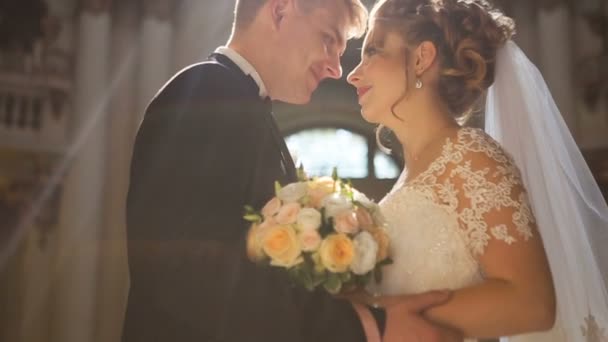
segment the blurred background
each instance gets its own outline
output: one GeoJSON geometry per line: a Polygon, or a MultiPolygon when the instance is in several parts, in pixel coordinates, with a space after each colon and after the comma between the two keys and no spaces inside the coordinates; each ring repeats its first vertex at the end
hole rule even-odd
{"type": "MultiPolygon", "coordinates": [[[[124,247],[124,210],[132,142],[145,107],[157,90],[176,72],[191,63],[203,60],[227,40],[230,32],[234,2],[227,0],[0,0],[0,341],[98,342],[119,341],[129,278],[124,247]]],[[[515,40],[542,71],[567,123],[606,196],[608,187],[608,0],[504,0],[497,3],[516,20],[518,34],[515,40]]],[[[309,105],[299,107],[276,103],[273,110],[295,159],[312,174],[329,174],[335,165],[342,177],[351,178],[356,186],[377,200],[388,190],[402,169],[402,160],[379,152],[374,137],[374,127],[361,120],[354,90],[343,80],[323,82],[309,105]]],[[[359,61],[361,41],[351,41],[343,58],[345,76],[359,61]]],[[[484,120],[481,112],[468,124],[480,127],[484,120]]]]}

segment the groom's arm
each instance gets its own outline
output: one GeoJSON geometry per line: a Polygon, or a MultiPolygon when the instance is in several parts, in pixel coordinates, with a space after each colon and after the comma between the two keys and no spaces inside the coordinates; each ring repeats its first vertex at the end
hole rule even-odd
{"type": "Polygon", "coordinates": [[[149,106],[137,137],[132,159],[128,209],[130,223],[136,226],[145,220],[151,226],[145,230],[150,234],[158,234],[163,238],[198,237],[223,239],[241,233],[244,226],[241,204],[245,204],[248,199],[251,179],[249,169],[256,161],[259,150],[257,142],[261,124],[251,113],[234,105],[239,96],[235,89],[230,89],[227,81],[221,81],[221,71],[213,67],[200,67],[204,70],[193,70],[177,77],[159,93],[149,106]],[[222,223],[214,227],[208,223],[222,223]]]}
{"type": "Polygon", "coordinates": [[[225,309],[227,301],[231,300],[230,286],[237,280],[234,275],[241,266],[240,253],[245,253],[238,241],[247,228],[242,218],[243,205],[249,200],[250,171],[265,143],[257,135],[261,128],[262,121],[253,117],[250,112],[240,110],[226,96],[238,90],[232,89],[205,70],[205,79],[199,79],[196,70],[177,77],[151,103],[139,131],[133,155],[128,205],[129,262],[132,282],[129,306],[146,308],[139,314],[152,320],[141,320],[138,330],[147,329],[161,334],[174,332],[176,341],[183,334],[184,338],[215,333],[228,313],[225,309]]]}

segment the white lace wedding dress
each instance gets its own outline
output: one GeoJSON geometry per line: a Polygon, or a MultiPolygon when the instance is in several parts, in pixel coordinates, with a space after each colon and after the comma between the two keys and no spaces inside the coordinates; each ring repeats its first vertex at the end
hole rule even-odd
{"type": "MultiPolygon", "coordinates": [[[[440,156],[430,164],[426,171],[403,183],[404,174],[388,195],[379,203],[386,219],[388,232],[391,239],[391,252],[394,263],[384,268],[383,281],[374,290],[385,295],[413,294],[436,289],[457,289],[478,283],[483,280],[484,274],[477,259],[491,242],[513,245],[529,239],[537,238],[537,233],[531,229],[534,220],[519,173],[512,160],[495,141],[482,130],[471,128],[461,128],[455,138],[446,139],[440,156]]],[[[509,337],[509,341],[566,341],[556,336],[545,335],[509,337]]]]}

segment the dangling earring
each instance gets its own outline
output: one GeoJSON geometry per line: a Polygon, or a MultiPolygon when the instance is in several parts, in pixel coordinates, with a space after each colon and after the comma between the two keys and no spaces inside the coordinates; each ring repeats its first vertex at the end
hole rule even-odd
{"type": "Polygon", "coordinates": [[[415,88],[417,89],[421,89],[423,87],[423,83],[421,79],[419,78],[417,78],[415,84],[415,88]]]}

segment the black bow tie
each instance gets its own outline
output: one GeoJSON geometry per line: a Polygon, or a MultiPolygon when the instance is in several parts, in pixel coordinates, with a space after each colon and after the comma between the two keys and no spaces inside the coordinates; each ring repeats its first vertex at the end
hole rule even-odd
{"type": "Polygon", "coordinates": [[[272,101],[269,96],[266,96],[266,97],[262,99],[264,106],[265,110],[266,108],[268,112],[271,112],[272,110],[272,101]]]}

